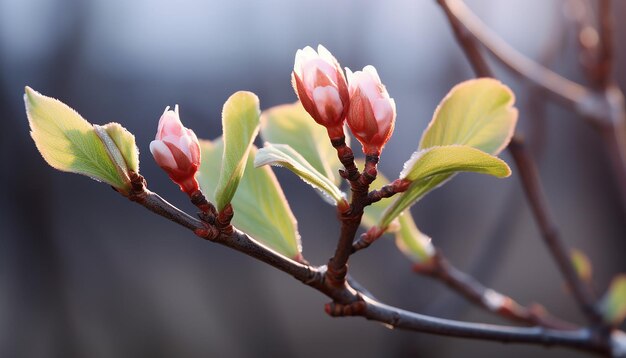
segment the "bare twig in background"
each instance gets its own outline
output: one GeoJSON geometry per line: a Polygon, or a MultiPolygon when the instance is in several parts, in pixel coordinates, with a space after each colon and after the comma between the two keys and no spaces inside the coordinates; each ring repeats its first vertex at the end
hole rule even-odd
{"type": "Polygon", "coordinates": [[[562,241],[549,211],[543,190],[539,181],[539,174],[534,162],[525,148],[522,140],[514,138],[509,145],[509,150],[513,157],[517,167],[523,187],[532,210],[531,210],[540,229],[542,236],[558,266],[577,300],[582,310],[592,323],[596,323],[600,322],[601,318],[595,306],[595,298],[588,285],[583,282],[578,275],[570,258],[569,250],[562,241]]]}
{"type": "MultiPolygon", "coordinates": [[[[597,68],[603,67],[594,71],[604,87],[599,89],[589,88],[568,79],[526,57],[507,43],[481,21],[465,4],[462,0],[437,0],[445,9],[450,22],[459,23],[452,26],[456,33],[456,27],[462,27],[466,33],[458,39],[466,42],[465,38],[472,37],[492,54],[507,68],[539,86],[559,102],[576,111],[594,125],[603,137],[607,152],[610,158],[616,178],[615,182],[620,194],[621,204],[626,213],[626,116],[623,93],[614,83],[611,76],[613,49],[612,43],[613,39],[609,0],[601,0],[600,9],[600,41],[597,68]]],[[[472,64],[476,55],[477,49],[467,53],[472,64]]],[[[478,74],[482,76],[484,69],[474,66],[478,74]]]]}
{"type": "Polygon", "coordinates": [[[438,249],[432,260],[426,263],[414,265],[414,269],[417,273],[431,277],[444,283],[450,288],[471,302],[497,315],[510,320],[527,324],[562,330],[574,330],[579,328],[575,325],[552,316],[541,306],[536,304],[529,307],[524,307],[511,298],[483,285],[474,278],[450,264],[438,249]]]}

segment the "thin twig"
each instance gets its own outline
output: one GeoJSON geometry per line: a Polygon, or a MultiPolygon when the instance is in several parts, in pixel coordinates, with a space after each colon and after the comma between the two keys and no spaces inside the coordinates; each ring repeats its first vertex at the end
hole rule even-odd
{"type": "Polygon", "coordinates": [[[538,179],[539,175],[536,165],[525,148],[521,140],[514,138],[509,145],[509,150],[512,155],[519,173],[523,188],[544,240],[557,264],[573,293],[581,309],[593,324],[601,321],[601,317],[595,306],[595,299],[593,294],[589,288],[581,279],[577,273],[569,254],[569,251],[561,238],[555,225],[545,199],[545,195],[538,179]]]}
{"type": "Polygon", "coordinates": [[[353,152],[345,142],[345,138],[331,141],[333,146],[337,151],[337,154],[340,161],[344,166],[345,170],[341,172],[341,176],[346,179],[350,184],[352,194],[350,206],[347,210],[343,211],[338,206],[338,213],[341,224],[341,228],[340,235],[334,255],[329,260],[327,265],[328,269],[325,276],[329,283],[336,286],[344,286],[348,270],[347,265],[349,258],[352,253],[352,245],[357,231],[361,222],[364,207],[368,204],[368,194],[369,186],[375,179],[377,175],[377,171],[376,167],[379,159],[378,156],[366,155],[365,167],[362,174],[359,172],[355,165],[353,152]]]}
{"type": "MultiPolygon", "coordinates": [[[[626,140],[622,131],[626,128],[626,118],[622,91],[615,85],[611,75],[614,55],[613,42],[613,31],[609,0],[601,0],[599,13],[600,31],[600,45],[595,67],[588,72],[597,73],[602,88],[596,90],[587,88],[556,73],[525,56],[508,44],[487,26],[460,0],[437,0],[445,9],[453,28],[463,27],[500,62],[507,68],[534,83],[560,102],[573,109],[597,127],[605,139],[604,144],[610,158],[620,196],[622,207],[626,213],[626,179],[626,140]]],[[[473,50],[467,53],[471,62],[475,56],[473,50]]],[[[479,67],[474,66],[479,74],[485,72],[479,67]]]]}
{"type": "Polygon", "coordinates": [[[470,301],[486,310],[506,319],[527,324],[562,330],[576,330],[578,326],[552,316],[541,305],[533,305],[529,308],[521,305],[511,298],[483,285],[473,277],[453,266],[438,249],[432,259],[425,263],[414,265],[414,271],[420,274],[428,276],[438,280],[445,284],[450,288],[470,301]]]}
{"type": "MultiPolygon", "coordinates": [[[[536,327],[532,328],[524,328],[473,323],[443,319],[422,315],[386,305],[357,290],[346,282],[341,286],[329,285],[324,279],[324,267],[317,268],[288,259],[255,241],[246,234],[234,228],[228,235],[221,235],[213,241],[243,253],[282,271],[331,298],[336,304],[347,306],[356,305],[359,309],[342,311],[383,323],[395,328],[440,335],[514,343],[524,343],[547,346],[558,345],[603,354],[609,354],[611,348],[605,340],[599,340],[590,329],[585,328],[572,331],[555,330],[536,327]]],[[[184,213],[154,193],[146,190],[145,195],[139,195],[144,199],[135,201],[157,214],[194,231],[206,228],[206,224],[184,213]]]]}
{"type": "Polygon", "coordinates": [[[596,67],[596,77],[597,85],[603,89],[607,89],[612,81],[612,73],[614,58],[614,40],[613,21],[611,13],[611,0],[599,0],[598,19],[599,38],[600,40],[598,51],[598,57],[596,67]]]}
{"type": "Polygon", "coordinates": [[[503,40],[488,27],[460,0],[438,0],[441,5],[445,6],[449,19],[454,19],[455,26],[462,26],[503,64],[516,73],[530,80],[547,91],[557,99],[573,107],[580,107],[586,103],[588,108],[592,93],[582,85],[568,79],[529,59],[503,40]]]}
{"type": "MultiPolygon", "coordinates": [[[[556,224],[552,218],[547,207],[547,201],[539,180],[539,174],[535,164],[520,138],[515,135],[508,147],[515,160],[525,193],[534,216],[539,226],[544,240],[564,277],[571,288],[581,309],[591,322],[595,324],[600,322],[600,316],[595,307],[593,294],[577,274],[570,258],[569,251],[559,236],[556,224]]],[[[465,26],[469,28],[468,22],[473,23],[475,27],[479,27],[482,32],[490,33],[480,20],[467,9],[462,1],[452,0],[438,0],[448,15],[449,22],[457,24],[453,28],[465,26]],[[464,14],[462,21],[459,14],[464,14]]],[[[456,36],[464,50],[476,47],[477,43],[468,37],[456,36]]],[[[483,56],[477,51],[468,52],[468,57],[472,63],[478,61],[475,57],[483,56]]],[[[498,46],[509,46],[498,38],[498,46]]],[[[484,44],[485,39],[478,36],[474,33],[475,37],[484,44]]],[[[536,68],[543,66],[535,64],[536,68]]],[[[561,88],[563,92],[567,88],[561,88]]]]}

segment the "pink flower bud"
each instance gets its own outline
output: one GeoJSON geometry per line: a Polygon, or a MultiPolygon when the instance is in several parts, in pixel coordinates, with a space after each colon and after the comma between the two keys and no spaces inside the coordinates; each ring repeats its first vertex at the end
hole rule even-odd
{"type": "Polygon", "coordinates": [[[382,83],[374,66],[367,66],[361,71],[357,71],[353,73],[347,68],[346,69],[349,84],[350,104],[347,120],[348,125],[354,135],[363,146],[363,152],[367,155],[379,155],[382,149],[392,134],[395,125],[396,111],[395,101],[390,97],[385,87],[382,83]]]}
{"type": "Polygon", "coordinates": [[[292,84],[303,106],[316,122],[326,127],[331,139],[337,139],[343,137],[343,123],[349,107],[349,96],[345,77],[337,61],[331,53],[320,44],[317,52],[308,46],[296,52],[294,67],[292,74],[292,84]]]}
{"type": "Polygon", "coordinates": [[[179,119],[178,106],[176,106],[174,112],[167,107],[159,121],[157,134],[155,140],[150,143],[150,150],[155,160],[160,167],[167,172],[170,178],[180,186],[181,190],[190,195],[198,189],[198,184],[195,178],[195,175],[200,165],[200,148],[198,140],[194,132],[190,129],[185,128],[179,119]]]}

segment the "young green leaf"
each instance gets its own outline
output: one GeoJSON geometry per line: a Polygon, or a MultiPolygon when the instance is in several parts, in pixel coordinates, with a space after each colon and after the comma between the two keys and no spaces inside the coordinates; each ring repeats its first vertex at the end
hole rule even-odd
{"type": "Polygon", "coordinates": [[[496,155],[507,146],[514,132],[518,114],[517,109],[513,107],[515,98],[511,90],[500,82],[494,79],[482,78],[463,82],[452,88],[436,109],[433,118],[424,133],[420,142],[419,149],[406,164],[400,176],[413,181],[408,190],[397,197],[393,204],[388,207],[379,224],[381,228],[388,226],[396,217],[431,190],[441,185],[457,171],[471,171],[503,177],[510,175],[510,170],[505,163],[489,154],[496,155]]]}
{"type": "Polygon", "coordinates": [[[222,210],[226,205],[230,203],[237,189],[240,180],[245,170],[248,156],[254,140],[259,130],[259,121],[260,111],[258,98],[254,93],[243,91],[239,91],[232,95],[224,104],[222,114],[224,149],[222,161],[221,175],[215,190],[216,201],[218,210],[222,210]]]}
{"type": "Polygon", "coordinates": [[[276,144],[286,144],[290,146],[309,162],[316,170],[332,181],[335,185],[339,184],[341,178],[336,174],[342,166],[337,157],[336,151],[331,145],[326,129],[314,121],[299,102],[277,106],[264,111],[261,115],[261,125],[260,134],[264,141],[276,144]]]}
{"type": "Polygon", "coordinates": [[[509,176],[511,173],[510,169],[506,163],[500,159],[477,149],[468,146],[455,145],[443,146],[433,147],[415,152],[408,161],[404,164],[404,168],[399,177],[413,182],[430,176],[465,171],[492,175],[501,178],[509,176]]]}
{"type": "Polygon", "coordinates": [[[111,159],[102,141],[96,133],[92,125],[80,116],[77,112],[58,100],[45,96],[26,86],[24,99],[32,137],[39,151],[48,164],[58,170],[86,175],[98,181],[104,182],[122,191],[129,189],[130,185],[127,176],[122,175],[118,167],[111,159]]]}
{"type": "Polygon", "coordinates": [[[452,88],[436,109],[433,118],[424,133],[420,142],[419,149],[456,144],[470,146],[494,155],[498,154],[509,142],[514,132],[518,114],[517,109],[513,106],[515,99],[513,92],[499,81],[488,78],[482,78],[465,81],[452,88]]]}
{"type": "Polygon", "coordinates": [[[308,184],[317,189],[325,200],[331,204],[348,206],[345,196],[337,186],[333,182],[318,171],[297,152],[287,144],[276,144],[266,143],[265,147],[259,150],[254,161],[255,168],[265,165],[282,166],[292,171],[308,184]]]}
{"type": "Polygon", "coordinates": [[[121,153],[124,159],[128,169],[136,173],[139,173],[139,156],[138,149],[135,143],[135,136],[118,123],[113,122],[102,126],[109,136],[113,141],[121,153]]]}
{"type": "MultiPolygon", "coordinates": [[[[254,168],[253,159],[257,151],[256,147],[252,146],[250,155],[247,159],[248,163],[242,177],[237,191],[232,199],[232,203],[235,213],[232,222],[234,226],[242,230],[261,243],[290,258],[299,258],[301,251],[300,236],[298,232],[297,223],[280,186],[270,166],[254,168]]],[[[199,171],[198,178],[201,187],[205,193],[213,193],[210,189],[214,188],[219,179],[224,141],[220,138],[213,141],[201,141],[202,163],[199,171]]],[[[209,194],[207,198],[211,201],[215,201],[215,197],[209,194]]]]}
{"type": "Polygon", "coordinates": [[[592,277],[592,266],[590,261],[588,257],[580,250],[576,249],[572,249],[570,253],[571,259],[575,269],[579,277],[586,282],[590,282],[592,277]]]}
{"type": "Polygon", "coordinates": [[[620,325],[626,317],[626,274],[620,274],[612,280],[610,287],[602,299],[600,305],[605,321],[615,326],[620,325]]]}
{"type": "Polygon", "coordinates": [[[417,227],[410,214],[409,209],[398,217],[400,230],[396,234],[396,244],[402,253],[415,263],[423,263],[429,260],[436,253],[430,237],[422,233],[417,227]]]}
{"type": "Polygon", "coordinates": [[[379,226],[383,228],[425,194],[439,185],[455,173],[465,171],[492,175],[501,178],[509,176],[511,172],[507,164],[500,159],[472,147],[457,145],[433,147],[415,152],[409,160],[405,163],[404,168],[400,175],[400,179],[405,179],[412,182],[408,189],[397,198],[387,209],[383,215],[379,226]]]}

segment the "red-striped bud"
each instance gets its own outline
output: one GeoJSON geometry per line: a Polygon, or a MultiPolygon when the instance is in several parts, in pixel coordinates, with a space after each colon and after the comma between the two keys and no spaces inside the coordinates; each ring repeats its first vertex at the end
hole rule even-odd
{"type": "Polygon", "coordinates": [[[183,191],[190,195],[198,189],[198,183],[194,177],[200,165],[200,148],[198,140],[194,132],[190,129],[185,128],[180,120],[178,110],[178,106],[176,106],[174,112],[167,107],[159,121],[157,134],[155,140],[150,143],[150,150],[156,162],[183,191]]]}
{"type": "Polygon", "coordinates": [[[308,46],[296,52],[294,67],[292,74],[292,85],[303,106],[316,122],[326,127],[331,139],[337,139],[343,137],[343,122],[347,113],[350,101],[345,77],[335,57],[320,44],[317,52],[308,46]]]}
{"type": "Polygon", "coordinates": [[[382,83],[374,66],[367,66],[361,71],[352,72],[346,68],[350,98],[350,105],[347,117],[347,123],[355,137],[359,140],[363,147],[363,152],[368,155],[379,155],[382,149],[392,134],[395,125],[396,111],[395,101],[390,97],[385,87],[382,83]]]}

